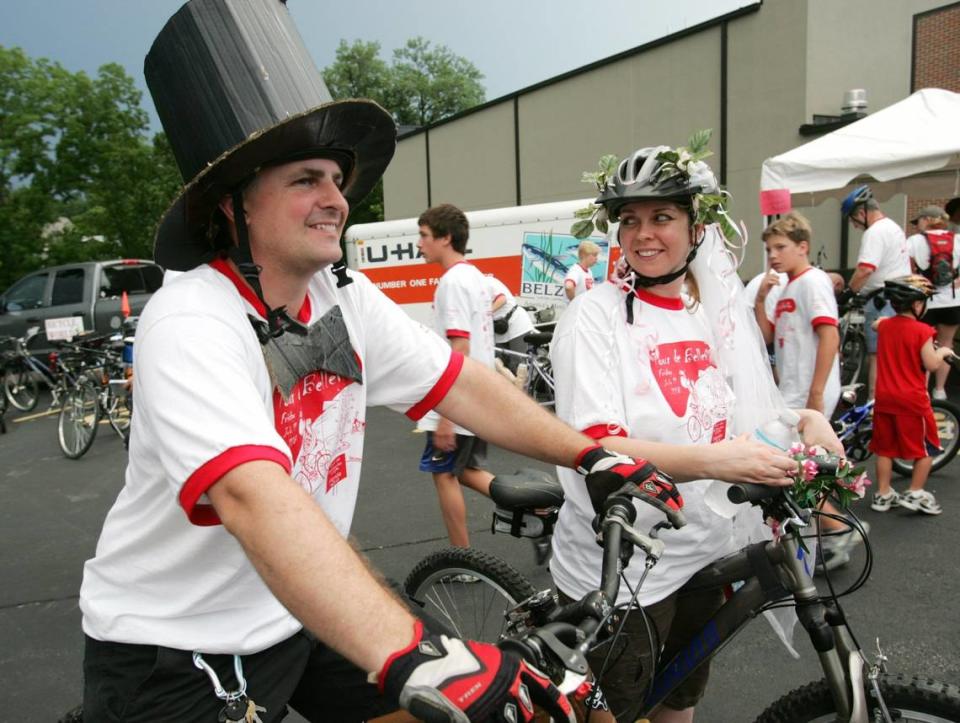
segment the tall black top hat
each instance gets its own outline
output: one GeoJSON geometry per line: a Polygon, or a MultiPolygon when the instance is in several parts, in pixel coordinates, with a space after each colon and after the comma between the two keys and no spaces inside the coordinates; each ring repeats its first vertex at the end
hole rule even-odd
{"type": "Polygon", "coordinates": [[[186,186],[164,215],[157,230],[154,253],[157,262],[168,269],[187,270],[208,260],[213,256],[211,218],[219,200],[264,164],[297,158],[330,157],[342,163],[345,180],[342,192],[352,206],[364,198],[382,175],[396,148],[396,126],[391,116],[376,103],[366,100],[333,101],[291,20],[283,0],[190,0],[165,24],[146,57],[143,72],[186,186]]]}

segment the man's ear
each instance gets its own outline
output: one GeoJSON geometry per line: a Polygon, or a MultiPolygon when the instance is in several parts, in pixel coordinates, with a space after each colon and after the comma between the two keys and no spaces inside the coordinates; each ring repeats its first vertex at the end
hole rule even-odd
{"type": "Polygon", "coordinates": [[[224,195],[218,203],[219,208],[224,215],[231,223],[234,222],[234,211],[232,197],[229,195],[224,195]]]}

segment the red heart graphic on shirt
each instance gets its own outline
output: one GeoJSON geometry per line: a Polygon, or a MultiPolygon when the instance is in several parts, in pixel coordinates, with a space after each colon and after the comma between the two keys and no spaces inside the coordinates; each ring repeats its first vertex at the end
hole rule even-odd
{"type": "Polygon", "coordinates": [[[289,400],[284,401],[278,389],[274,390],[275,427],[290,449],[294,464],[298,458],[303,441],[301,422],[309,423],[320,417],[323,412],[325,402],[331,401],[346,387],[352,383],[350,379],[318,370],[310,374],[299,381],[292,391],[289,400]]]}
{"type": "Polygon", "coordinates": [[[681,341],[658,345],[650,358],[651,369],[663,395],[676,417],[683,417],[686,413],[690,391],[704,369],[715,366],[712,360],[710,347],[703,341],[681,341]]]}

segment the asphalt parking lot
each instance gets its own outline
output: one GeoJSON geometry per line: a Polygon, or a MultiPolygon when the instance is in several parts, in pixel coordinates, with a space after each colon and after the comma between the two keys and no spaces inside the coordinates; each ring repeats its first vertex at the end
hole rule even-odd
{"type": "MultiPolygon", "coordinates": [[[[122,484],[125,451],[119,439],[104,425],[88,454],[76,462],[63,458],[57,446],[55,416],[28,418],[7,411],[8,434],[0,436],[0,580],[0,676],[3,691],[0,721],[52,721],[80,700],[82,641],[77,596],[84,560],[92,555],[102,520],[122,484]]],[[[960,682],[960,618],[955,609],[960,596],[956,550],[960,533],[960,462],[955,461],[928,483],[946,510],[937,519],[898,511],[878,515],[862,503],[858,511],[872,526],[871,539],[875,555],[873,575],[864,588],[843,602],[862,645],[871,652],[878,635],[895,671],[921,673],[956,684],[960,682]]],[[[405,418],[387,410],[370,411],[361,493],[353,532],[360,547],[387,576],[402,580],[418,559],[447,544],[431,481],[415,469],[423,442],[405,418]]],[[[780,695],[821,675],[810,643],[797,637],[800,660],[792,659],[762,621],[749,627],[715,658],[710,688],[698,711],[698,721],[750,721],[780,695]]],[[[549,585],[549,574],[535,565],[529,542],[489,533],[490,502],[469,493],[469,520],[474,546],[504,557],[539,586],[549,585]]],[[[491,450],[491,469],[507,473],[523,466],[544,466],[499,450],[491,450]]],[[[851,567],[835,576],[839,589],[853,580],[864,554],[859,551],[851,567]]]]}

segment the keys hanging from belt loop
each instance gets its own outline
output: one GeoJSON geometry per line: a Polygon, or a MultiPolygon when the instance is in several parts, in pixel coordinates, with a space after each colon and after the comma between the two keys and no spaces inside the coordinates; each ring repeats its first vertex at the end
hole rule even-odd
{"type": "Polygon", "coordinates": [[[203,658],[200,652],[193,652],[193,665],[205,672],[213,685],[215,695],[226,703],[218,715],[218,722],[223,723],[243,721],[247,723],[262,723],[258,713],[267,711],[264,707],[256,705],[253,701],[246,696],[247,682],[243,674],[242,662],[239,655],[233,655],[234,673],[239,688],[235,691],[227,691],[222,685],[216,672],[203,658]]]}

